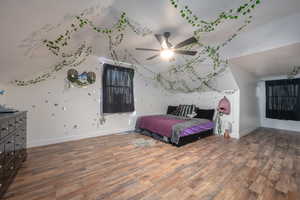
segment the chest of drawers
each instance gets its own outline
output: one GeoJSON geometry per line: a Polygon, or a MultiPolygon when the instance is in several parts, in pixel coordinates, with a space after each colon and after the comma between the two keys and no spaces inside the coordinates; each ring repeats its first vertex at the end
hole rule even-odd
{"type": "Polygon", "coordinates": [[[0,199],[4,194],[13,180],[18,170],[21,166],[22,162],[26,160],[27,153],[26,152],[26,112],[18,112],[10,114],[0,114],[0,199]]]}

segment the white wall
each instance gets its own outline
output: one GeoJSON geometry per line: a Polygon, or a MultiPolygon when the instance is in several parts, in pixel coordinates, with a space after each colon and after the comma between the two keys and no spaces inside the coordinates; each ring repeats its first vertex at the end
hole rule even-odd
{"type": "Polygon", "coordinates": [[[256,94],[256,88],[257,78],[251,73],[246,71],[239,66],[232,66],[229,68],[231,68],[233,75],[238,85],[239,89],[239,98],[240,96],[239,103],[240,110],[239,127],[239,137],[246,135],[254,130],[260,126],[259,117],[258,104],[258,100],[256,94]]]}
{"type": "MultiPolygon", "coordinates": [[[[83,88],[69,88],[65,87],[65,83],[66,71],[62,71],[54,78],[36,85],[27,87],[9,87],[7,93],[7,104],[15,108],[28,111],[28,146],[36,146],[49,144],[83,138],[133,130],[137,116],[149,114],[160,114],[166,112],[169,97],[165,92],[158,87],[154,87],[151,83],[146,81],[136,73],[134,81],[135,102],[136,112],[127,114],[121,114],[107,115],[105,125],[99,125],[98,116],[100,108],[100,74],[98,73],[97,82],[93,85],[83,88]]],[[[84,65],[77,68],[81,71],[88,70],[97,71],[100,65],[97,57],[90,57],[90,59],[84,63],[84,65]]]]}
{"type": "MultiPolygon", "coordinates": [[[[136,73],[134,81],[135,90],[136,112],[128,114],[116,114],[106,116],[106,124],[100,125],[98,119],[100,107],[100,96],[101,80],[98,72],[97,82],[93,85],[83,88],[67,88],[65,83],[66,71],[61,71],[55,78],[33,86],[25,87],[19,87],[11,86],[7,88],[7,104],[12,107],[22,110],[28,110],[28,147],[37,146],[61,142],[78,139],[109,134],[133,130],[135,125],[136,118],[141,115],[165,113],[168,105],[178,105],[179,103],[194,104],[202,108],[216,108],[219,100],[223,97],[225,93],[211,92],[184,94],[170,94],[161,89],[159,85],[155,85],[141,77],[136,73]]],[[[239,93],[237,90],[234,94],[226,95],[230,100],[232,104],[232,114],[223,118],[233,123],[233,130],[232,137],[238,138],[239,100],[239,93]]],[[[219,77],[215,80],[214,84],[223,90],[232,89],[236,90],[237,86],[230,72],[228,72],[219,77]]],[[[92,57],[88,61],[78,68],[82,71],[86,70],[99,71],[99,61],[97,57],[92,57]]]]}
{"type": "MultiPolygon", "coordinates": [[[[168,105],[189,104],[194,104],[201,108],[216,108],[220,99],[225,96],[230,100],[232,108],[231,114],[223,119],[232,123],[232,137],[238,138],[250,132],[259,126],[259,124],[255,92],[256,88],[256,78],[249,73],[237,67],[233,67],[221,76],[214,79],[214,85],[223,92],[211,92],[183,94],[170,94],[160,88],[147,81],[136,73],[135,80],[135,90],[136,112],[129,114],[118,114],[106,116],[106,124],[100,125],[98,119],[100,107],[100,94],[101,82],[98,73],[98,78],[96,83],[86,88],[67,88],[65,83],[66,71],[59,72],[56,77],[47,81],[33,86],[25,87],[19,87],[11,86],[7,88],[6,103],[10,106],[22,110],[28,110],[28,146],[37,146],[102,135],[133,130],[136,118],[141,115],[165,113],[168,105]],[[230,94],[233,90],[234,94],[230,94]]],[[[81,71],[86,70],[98,71],[100,66],[98,58],[92,57],[82,66],[78,67],[81,71]]]]}
{"type": "MultiPolygon", "coordinates": [[[[4,105],[6,102],[6,94],[5,92],[2,96],[0,93],[0,105],[4,105]]],[[[5,90],[6,92],[6,86],[2,84],[0,84],[0,90],[5,90]]]]}
{"type": "Polygon", "coordinates": [[[265,85],[265,81],[268,80],[286,79],[288,77],[284,76],[275,76],[277,77],[273,77],[263,78],[257,85],[257,92],[259,99],[259,100],[260,122],[262,127],[272,128],[279,129],[294,131],[295,131],[299,132],[300,128],[300,123],[299,121],[283,120],[272,119],[266,118],[266,109],[265,111],[266,105],[266,100],[265,85]]]}

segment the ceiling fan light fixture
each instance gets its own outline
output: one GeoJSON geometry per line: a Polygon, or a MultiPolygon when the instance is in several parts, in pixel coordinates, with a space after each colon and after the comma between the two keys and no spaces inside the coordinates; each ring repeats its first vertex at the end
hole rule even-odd
{"type": "Polygon", "coordinates": [[[161,58],[169,60],[170,59],[174,56],[174,51],[171,49],[163,49],[160,53],[161,58]]]}
{"type": "Polygon", "coordinates": [[[149,51],[159,52],[158,53],[146,59],[147,60],[151,60],[158,57],[159,56],[163,59],[170,61],[175,60],[174,55],[174,54],[178,54],[191,56],[195,56],[197,53],[197,51],[190,50],[186,50],[182,49],[183,47],[196,43],[198,43],[198,40],[194,37],[189,38],[181,42],[174,46],[169,42],[170,32],[166,32],[163,34],[156,34],[154,35],[156,39],[160,44],[160,49],[139,48],[137,48],[136,49],[136,50],[149,51]]]}

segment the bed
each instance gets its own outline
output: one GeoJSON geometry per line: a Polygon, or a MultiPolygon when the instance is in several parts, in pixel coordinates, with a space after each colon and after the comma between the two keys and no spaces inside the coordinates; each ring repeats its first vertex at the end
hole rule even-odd
{"type": "Polygon", "coordinates": [[[181,116],[178,116],[171,114],[169,107],[166,115],[158,115],[142,116],[137,119],[136,126],[136,131],[145,135],[152,136],[150,137],[168,142],[177,146],[180,146],[187,143],[195,140],[202,136],[210,135],[213,133],[214,123],[212,120],[213,118],[214,110],[202,110],[197,108],[197,115],[193,118],[181,116]]]}

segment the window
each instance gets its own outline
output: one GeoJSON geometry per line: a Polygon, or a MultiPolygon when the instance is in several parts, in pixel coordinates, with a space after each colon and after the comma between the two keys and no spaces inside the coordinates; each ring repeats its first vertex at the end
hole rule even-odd
{"type": "Polygon", "coordinates": [[[266,81],[266,118],[300,121],[300,79],[283,79],[285,80],[280,80],[266,81]]]}
{"type": "Polygon", "coordinates": [[[104,64],[103,76],[102,80],[103,94],[103,113],[116,113],[133,112],[135,108],[134,107],[133,83],[134,74],[134,70],[132,69],[106,64],[104,64]]]}

